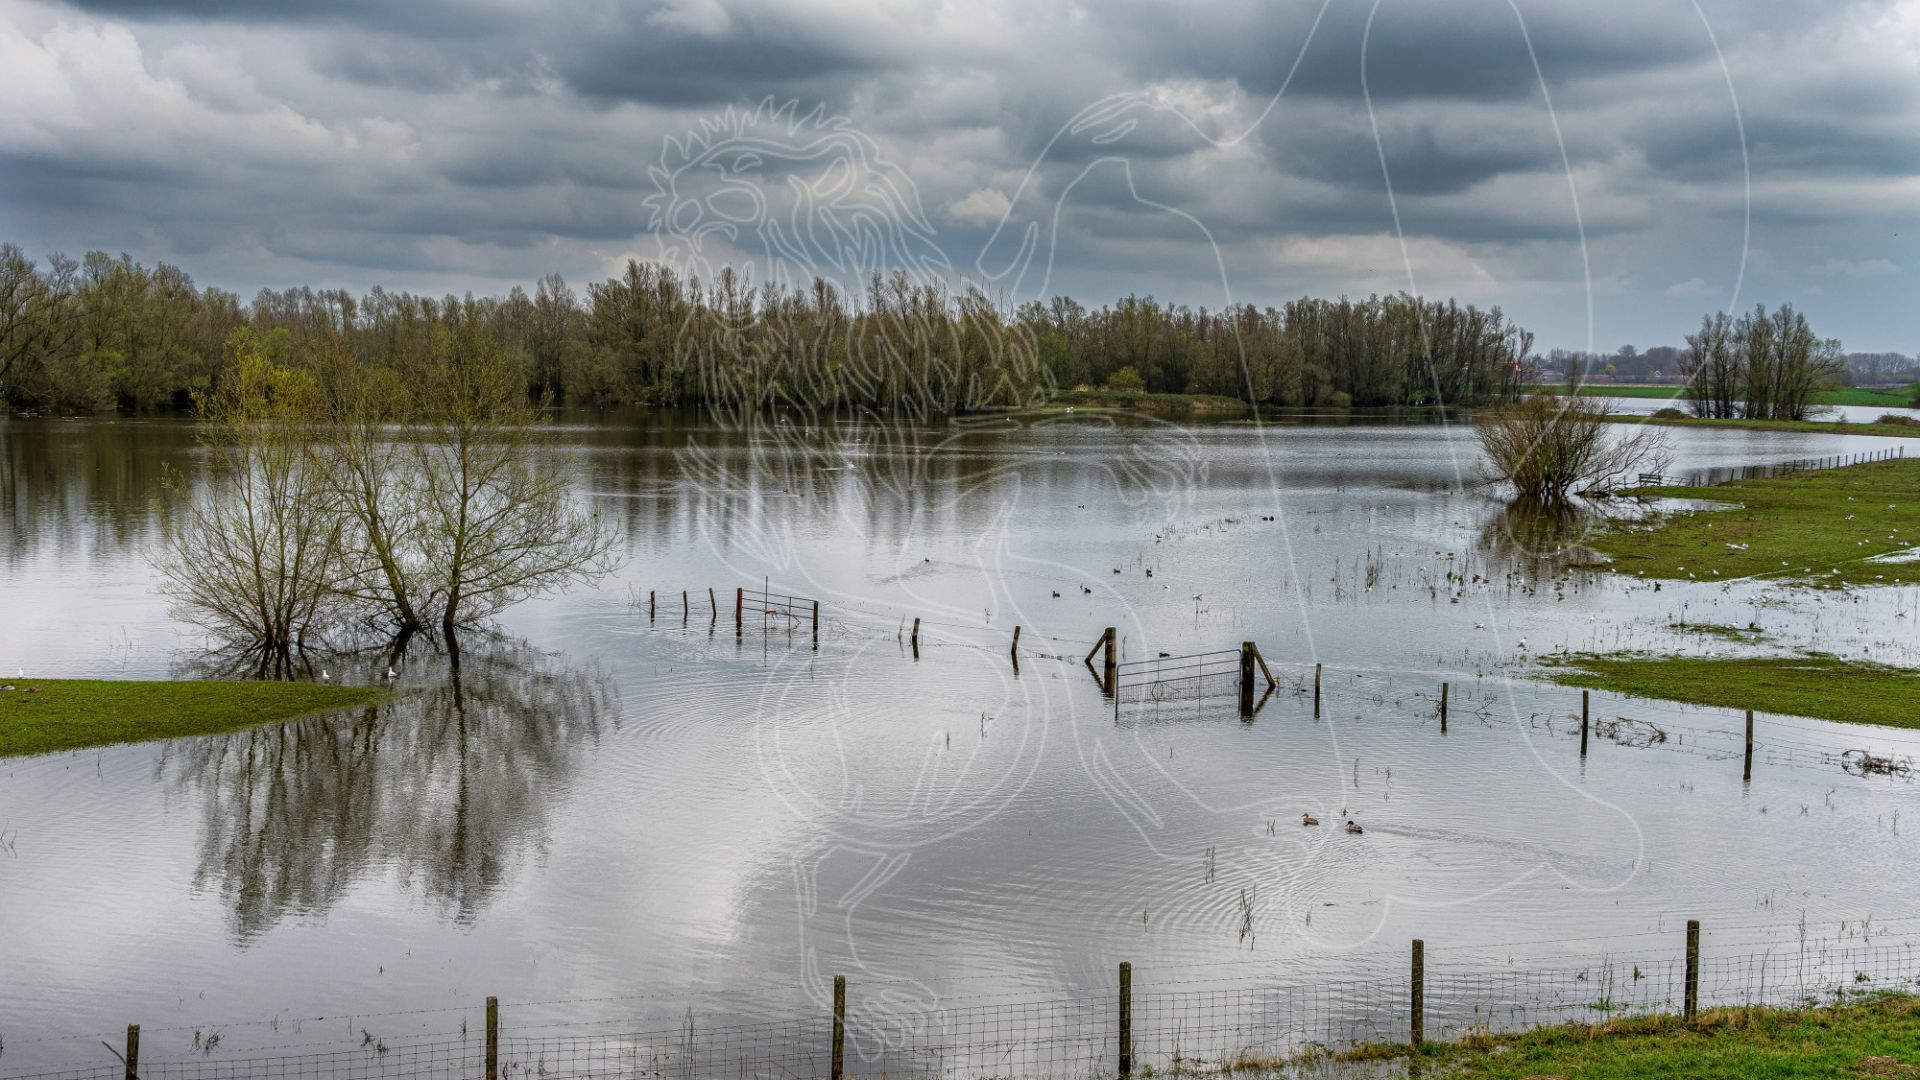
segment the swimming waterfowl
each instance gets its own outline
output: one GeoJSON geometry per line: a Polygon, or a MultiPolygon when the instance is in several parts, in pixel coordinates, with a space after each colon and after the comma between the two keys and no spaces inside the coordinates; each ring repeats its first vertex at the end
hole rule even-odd
{"type": "Polygon", "coordinates": [[[1318,820],[1309,814],[1303,814],[1302,825],[1306,827],[1315,827],[1320,824],[1318,820]]]}
{"type": "Polygon", "coordinates": [[[1351,834],[1362,834],[1364,830],[1352,820],[1347,820],[1345,827],[1345,831],[1351,834]]]}

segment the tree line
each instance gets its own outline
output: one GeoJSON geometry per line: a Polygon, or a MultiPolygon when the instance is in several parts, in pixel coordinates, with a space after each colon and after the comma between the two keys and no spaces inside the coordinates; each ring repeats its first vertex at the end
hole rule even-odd
{"type": "Polygon", "coordinates": [[[400,371],[429,351],[438,332],[484,336],[530,398],[593,405],[849,406],[926,414],[1024,405],[1058,388],[1131,382],[1152,392],[1217,394],[1279,406],[1469,404],[1516,397],[1531,373],[1533,336],[1493,309],[1400,295],[1331,300],[1304,298],[1276,307],[1195,308],[1134,296],[1095,310],[1065,298],[1008,309],[978,290],[880,274],[853,293],[824,280],[798,291],[752,285],[726,269],[706,283],[663,265],[629,261],[622,274],[576,291],[556,274],[501,297],[427,296],[375,288],[361,297],[341,289],[263,289],[247,302],[219,288],[198,288],[182,269],[94,252],[77,261],[56,255],[39,264],[11,244],[0,246],[0,398],[15,407],[71,411],[179,409],[216,387],[230,358],[225,343],[235,330],[281,334],[296,361],[326,352],[379,370],[400,371]]]}
{"type": "Polygon", "coordinates": [[[1806,420],[1815,409],[1815,394],[1838,381],[1847,366],[1840,340],[1818,338],[1802,314],[1786,304],[1771,312],[1762,304],[1736,318],[1722,311],[1704,316],[1699,331],[1688,336],[1680,360],[1680,372],[1686,379],[1686,398],[1695,417],[1723,419],[1735,417],[1776,420],[1806,420]]]}

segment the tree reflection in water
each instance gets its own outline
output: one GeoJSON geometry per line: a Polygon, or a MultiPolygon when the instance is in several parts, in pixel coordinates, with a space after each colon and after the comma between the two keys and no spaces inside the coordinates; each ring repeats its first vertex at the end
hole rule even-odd
{"type": "Polygon", "coordinates": [[[1506,559],[1516,568],[1532,575],[1550,575],[1588,554],[1581,545],[1591,529],[1603,521],[1604,517],[1576,500],[1545,500],[1522,497],[1511,501],[1485,524],[1481,532],[1481,546],[1490,553],[1506,559]]]}
{"type": "Polygon", "coordinates": [[[612,681],[600,670],[572,666],[523,642],[495,639],[477,644],[469,638],[453,655],[410,656],[403,685],[378,705],[168,745],[159,767],[179,789],[203,798],[205,814],[194,887],[218,890],[228,907],[233,934],[243,944],[288,917],[324,912],[366,874],[388,869],[457,922],[469,922],[510,879],[516,866],[546,841],[550,809],[565,790],[580,757],[618,713],[612,681]]]}

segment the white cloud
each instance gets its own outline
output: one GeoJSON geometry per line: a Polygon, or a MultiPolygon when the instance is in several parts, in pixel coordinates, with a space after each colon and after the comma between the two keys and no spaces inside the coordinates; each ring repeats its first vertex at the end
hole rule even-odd
{"type": "Polygon", "coordinates": [[[988,225],[1001,221],[1011,209],[1011,203],[1008,197],[997,189],[984,188],[974,190],[948,207],[947,212],[950,217],[959,222],[976,225],[988,225]]]}
{"type": "Polygon", "coordinates": [[[1666,296],[1676,298],[1700,298],[1718,295],[1722,291],[1709,285],[1702,277],[1696,276],[1668,287],[1663,291],[1666,296]]]}

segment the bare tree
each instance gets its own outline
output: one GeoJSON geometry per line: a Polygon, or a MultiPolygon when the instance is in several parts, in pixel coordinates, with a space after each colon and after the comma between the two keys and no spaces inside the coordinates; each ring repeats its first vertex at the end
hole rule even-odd
{"type": "Polygon", "coordinates": [[[285,661],[312,631],[326,626],[341,613],[340,598],[334,587],[340,540],[340,519],[328,505],[324,481],[309,455],[315,385],[307,375],[270,361],[250,331],[240,329],[227,339],[225,376],[198,401],[203,426],[201,436],[212,462],[207,482],[197,490],[177,474],[167,480],[175,501],[165,507],[162,548],[158,560],[164,591],[182,617],[220,635],[258,649],[263,660],[285,661]]]}
{"type": "Polygon", "coordinates": [[[596,513],[575,504],[567,475],[555,465],[552,435],[540,423],[540,409],[527,401],[524,377],[487,336],[469,324],[436,334],[431,356],[408,380],[415,404],[413,437],[408,442],[422,518],[420,559],[427,572],[428,593],[444,632],[488,617],[533,595],[595,578],[613,570],[616,535],[596,513]]]}
{"type": "Polygon", "coordinates": [[[1512,406],[1486,411],[1476,419],[1476,435],[1498,477],[1513,484],[1521,496],[1550,500],[1608,489],[1638,471],[1664,469],[1670,457],[1662,432],[1652,427],[1625,428],[1612,422],[1611,406],[1602,400],[1536,394],[1512,406]]]}

